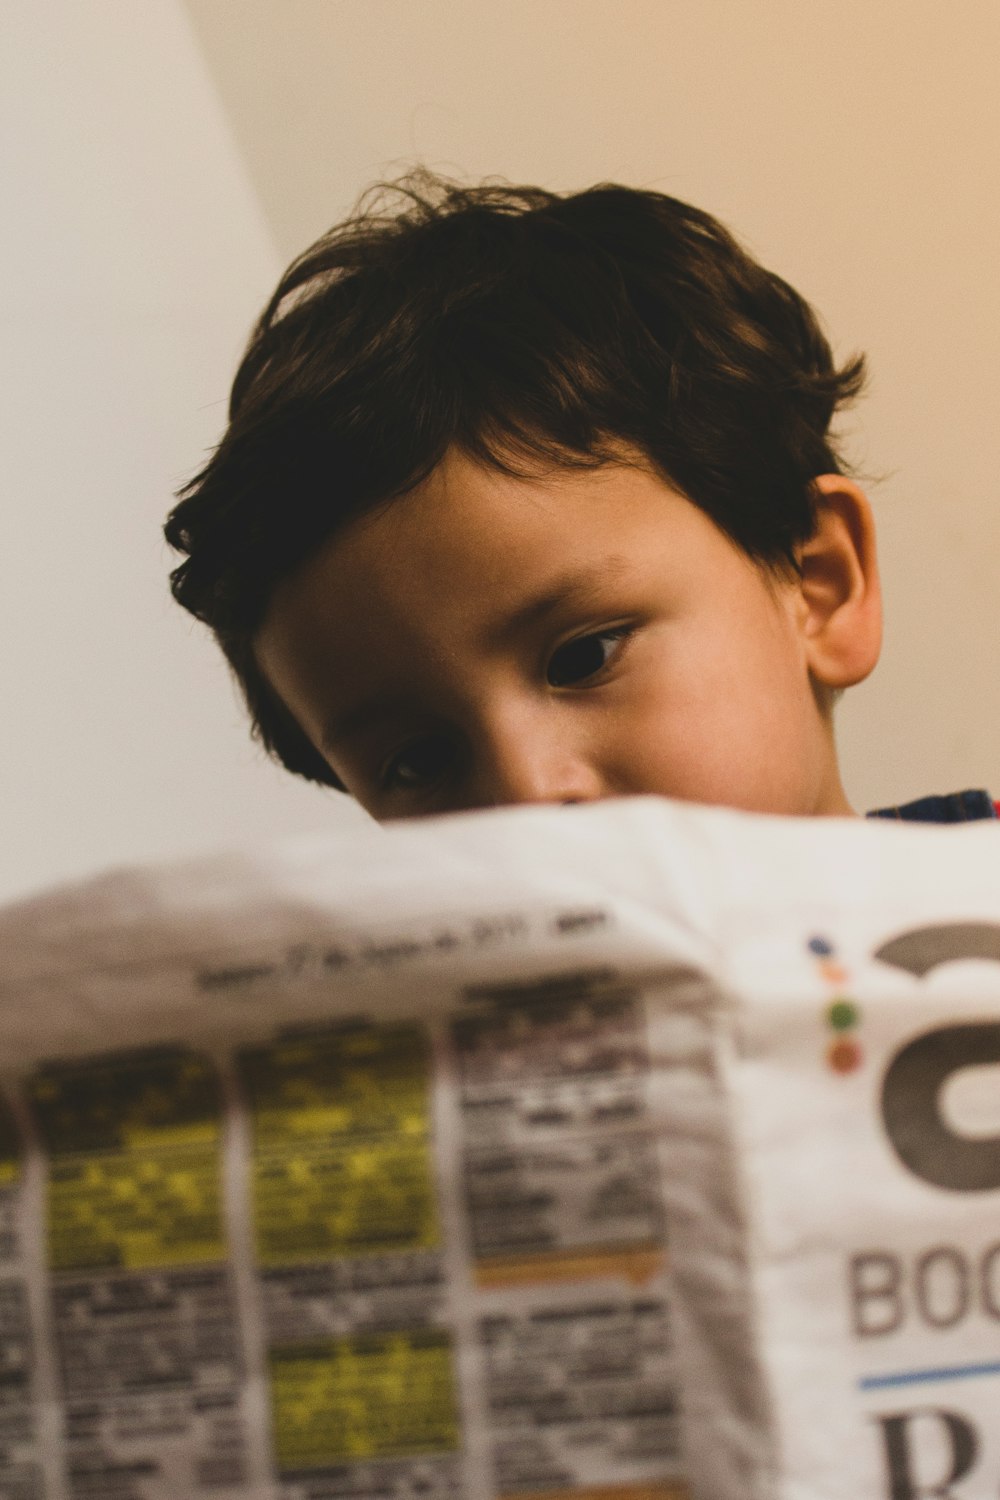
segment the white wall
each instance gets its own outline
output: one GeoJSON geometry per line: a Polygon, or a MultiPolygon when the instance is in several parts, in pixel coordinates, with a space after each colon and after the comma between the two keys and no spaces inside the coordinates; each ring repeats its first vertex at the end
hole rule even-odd
{"type": "Polygon", "coordinates": [[[0,22],[0,137],[4,142],[0,183],[0,411],[2,576],[0,580],[0,796],[0,896],[110,862],[162,855],[320,823],[338,814],[340,803],[273,769],[248,742],[241,713],[216,652],[166,596],[167,550],[158,535],[171,495],[219,433],[229,376],[253,315],[276,277],[277,256],[182,8],[172,0],[35,0],[4,5],[0,22]]]}
{"type": "Polygon", "coordinates": [[[854,454],[881,482],[870,485],[880,526],[889,623],[882,665],[868,684],[847,695],[839,713],[847,786],[858,807],[969,785],[1000,787],[1000,524],[994,451],[1000,347],[1000,126],[1000,9],[995,0],[906,0],[458,0],[187,0],[282,253],[289,257],[341,215],[367,183],[416,159],[475,180],[491,174],[568,190],[606,178],[668,190],[716,212],[819,307],[841,353],[866,348],[873,371],[872,394],[860,410],[854,454]]]}

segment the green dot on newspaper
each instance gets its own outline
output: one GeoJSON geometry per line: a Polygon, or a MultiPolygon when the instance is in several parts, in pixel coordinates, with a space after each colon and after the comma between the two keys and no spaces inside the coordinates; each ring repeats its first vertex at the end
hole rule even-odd
{"type": "Polygon", "coordinates": [[[841,1031],[846,1030],[857,1024],[859,1017],[858,1007],[851,1000],[837,999],[830,1005],[827,1015],[830,1026],[835,1030],[841,1031]]]}

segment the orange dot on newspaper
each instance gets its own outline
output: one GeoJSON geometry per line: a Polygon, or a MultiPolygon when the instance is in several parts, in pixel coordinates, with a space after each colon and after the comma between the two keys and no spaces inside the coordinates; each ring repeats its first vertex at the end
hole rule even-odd
{"type": "Polygon", "coordinates": [[[823,978],[835,984],[844,984],[848,977],[846,969],[842,965],[831,959],[826,959],[819,966],[820,972],[823,978]]]}
{"type": "Polygon", "coordinates": [[[849,1038],[841,1038],[831,1044],[827,1052],[827,1060],[830,1067],[836,1072],[846,1074],[854,1071],[860,1066],[863,1059],[862,1050],[857,1042],[849,1038]]]}

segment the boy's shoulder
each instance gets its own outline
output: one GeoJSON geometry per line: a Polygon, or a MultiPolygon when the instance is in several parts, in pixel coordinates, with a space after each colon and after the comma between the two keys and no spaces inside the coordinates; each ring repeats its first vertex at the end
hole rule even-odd
{"type": "Polygon", "coordinates": [[[903,804],[874,810],[867,813],[866,817],[935,823],[957,823],[982,819],[996,819],[1000,813],[1000,805],[993,800],[988,792],[982,789],[973,789],[945,795],[931,795],[903,804]]]}

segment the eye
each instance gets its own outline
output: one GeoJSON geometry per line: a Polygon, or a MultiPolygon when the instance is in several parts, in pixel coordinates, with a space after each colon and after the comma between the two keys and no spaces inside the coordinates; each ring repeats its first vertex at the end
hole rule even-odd
{"type": "Polygon", "coordinates": [[[383,790],[422,790],[437,784],[452,768],[456,758],[456,750],[451,740],[444,734],[427,734],[409,741],[388,761],[380,775],[380,784],[383,790]]]}
{"type": "Polygon", "coordinates": [[[549,686],[560,687],[581,684],[601,673],[617,654],[630,631],[628,627],[619,627],[582,636],[568,642],[555,651],[549,661],[546,676],[549,686]]]}

